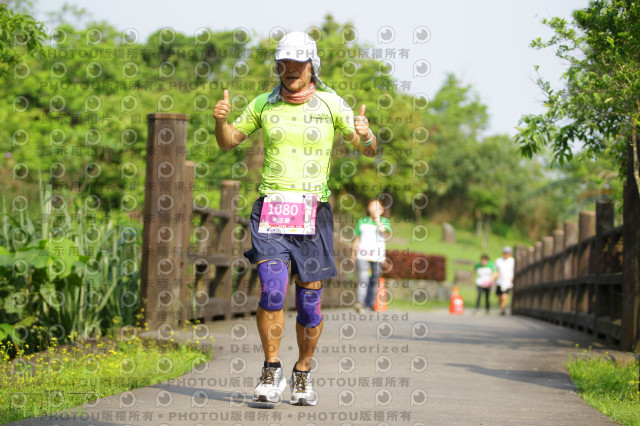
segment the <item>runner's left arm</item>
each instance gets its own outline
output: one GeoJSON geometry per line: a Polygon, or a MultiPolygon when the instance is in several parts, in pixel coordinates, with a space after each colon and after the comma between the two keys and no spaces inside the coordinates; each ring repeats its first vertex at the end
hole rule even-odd
{"type": "Polygon", "coordinates": [[[345,139],[352,143],[357,150],[368,157],[373,157],[376,155],[377,147],[377,138],[370,129],[368,120],[365,115],[365,105],[363,104],[360,109],[360,114],[356,116],[354,122],[355,132],[352,133],[345,136],[345,139]]]}

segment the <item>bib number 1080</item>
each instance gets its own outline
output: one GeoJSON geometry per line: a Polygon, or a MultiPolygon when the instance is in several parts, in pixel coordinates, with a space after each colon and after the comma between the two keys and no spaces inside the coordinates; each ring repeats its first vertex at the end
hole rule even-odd
{"type": "Polygon", "coordinates": [[[316,196],[312,194],[284,193],[265,194],[260,216],[258,233],[300,234],[305,235],[315,234],[316,218],[316,213],[318,200],[316,196]]]}
{"type": "Polygon", "coordinates": [[[296,216],[298,214],[299,210],[298,204],[280,203],[268,203],[268,214],[283,215],[287,216],[288,215],[296,216]]]}

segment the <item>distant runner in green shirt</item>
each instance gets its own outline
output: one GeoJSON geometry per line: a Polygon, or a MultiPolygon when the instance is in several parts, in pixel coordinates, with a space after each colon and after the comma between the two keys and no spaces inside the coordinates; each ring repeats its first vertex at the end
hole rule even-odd
{"type": "Polygon", "coordinates": [[[478,293],[475,311],[477,313],[480,307],[481,299],[484,294],[485,300],[485,305],[486,313],[488,314],[490,310],[490,303],[489,299],[490,295],[490,291],[493,284],[493,276],[496,269],[494,264],[489,259],[488,255],[483,254],[479,263],[475,264],[475,269],[477,277],[476,282],[478,293]]]}
{"type": "Polygon", "coordinates": [[[320,303],[322,280],[337,276],[333,252],[333,215],[328,200],[329,195],[328,180],[333,142],[336,130],[359,151],[370,158],[376,155],[377,142],[365,116],[365,105],[361,106],[359,116],[355,117],[349,105],[319,79],[320,60],[314,40],[305,33],[291,32],[281,39],[276,50],[275,59],[281,81],[272,92],[262,94],[252,100],[241,116],[232,125],[226,122],[231,108],[228,91],[224,89],[223,98],[214,108],[216,140],[222,150],[229,150],[241,145],[254,130],[262,129],[265,153],[265,160],[258,200],[254,203],[250,220],[252,248],[244,255],[256,265],[261,284],[261,295],[257,310],[257,323],[265,358],[259,383],[254,392],[254,401],[278,402],[286,385],[279,350],[284,328],[283,306],[290,266],[295,282],[297,317],[296,328],[299,353],[291,377],[291,403],[295,405],[317,405],[317,396],[311,387],[310,364],[323,327],[320,303]]]}

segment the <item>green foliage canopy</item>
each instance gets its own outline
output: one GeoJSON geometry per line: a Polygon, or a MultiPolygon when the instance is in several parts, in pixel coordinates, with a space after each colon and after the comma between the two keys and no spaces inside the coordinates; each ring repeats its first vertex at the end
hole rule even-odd
{"type": "MultiPolygon", "coordinates": [[[[71,202],[77,198],[98,201],[102,210],[118,210],[132,196],[141,212],[144,198],[147,128],[145,115],[155,111],[189,113],[187,159],[196,162],[195,195],[205,195],[215,207],[222,178],[242,181],[242,194],[250,201],[257,193],[261,168],[261,143],[259,131],[236,150],[221,152],[216,145],[211,110],[225,88],[230,90],[232,109],[229,119],[234,120],[255,96],[271,90],[278,81],[272,58],[277,41],[248,34],[241,40],[233,32],[210,29],[195,35],[185,35],[163,27],[142,43],[104,22],[89,22],[83,29],[60,18],[60,25],[52,31],[52,44],[43,46],[36,58],[26,58],[0,77],[0,89],[5,95],[0,101],[0,150],[5,153],[4,166],[0,171],[9,193],[32,195],[37,191],[36,172],[41,169],[56,192],[71,202]],[[27,168],[31,171],[23,178],[14,178],[27,168]]],[[[354,214],[364,213],[364,201],[383,195],[393,201],[391,215],[406,218],[443,213],[447,220],[473,221],[475,210],[495,219],[494,225],[506,229],[515,226],[526,232],[532,220],[553,227],[560,212],[555,202],[537,201],[535,219],[530,218],[531,193],[550,199],[548,194],[539,192],[547,180],[539,164],[522,162],[506,136],[484,137],[489,118],[486,106],[472,88],[450,74],[429,103],[409,95],[371,46],[344,42],[344,36],[354,29],[349,23],[339,24],[329,16],[314,30],[322,60],[321,77],[356,110],[366,103],[369,121],[379,140],[379,152],[375,159],[364,158],[340,138],[334,144],[330,184],[338,202],[343,196],[355,201],[354,214]]]]}
{"type": "Polygon", "coordinates": [[[636,180],[640,184],[637,147],[638,129],[640,125],[640,3],[633,0],[595,0],[587,8],[575,11],[571,22],[558,18],[542,20],[556,33],[548,40],[535,39],[531,44],[536,49],[555,47],[557,56],[567,61],[569,69],[563,74],[564,88],[554,89],[549,81],[539,78],[538,85],[544,91],[546,112],[536,115],[526,115],[522,117],[517,140],[520,144],[522,154],[529,157],[538,152],[546,145],[550,145],[555,159],[561,163],[573,158],[577,142],[581,143],[585,155],[589,157],[609,157],[619,164],[619,170],[624,171],[627,142],[634,147],[634,172],[636,180]]]}
{"type": "Polygon", "coordinates": [[[15,13],[5,4],[0,4],[0,75],[5,73],[10,69],[22,61],[24,52],[34,54],[42,50],[42,44],[46,38],[46,34],[42,23],[35,20],[30,15],[19,13],[15,13]]]}

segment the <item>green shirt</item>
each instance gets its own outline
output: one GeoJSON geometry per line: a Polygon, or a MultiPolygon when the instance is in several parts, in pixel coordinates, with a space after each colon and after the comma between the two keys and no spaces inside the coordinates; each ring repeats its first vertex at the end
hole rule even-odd
{"type": "Polygon", "coordinates": [[[492,277],[493,273],[496,269],[494,263],[488,260],[486,265],[482,265],[481,262],[476,263],[475,268],[477,274],[476,285],[483,287],[490,287],[492,283],[492,277]]]}
{"type": "Polygon", "coordinates": [[[262,127],[265,154],[263,174],[259,192],[261,196],[271,193],[284,191],[319,195],[321,201],[326,202],[329,197],[328,178],[330,170],[330,161],[335,133],[337,129],[345,136],[355,132],[353,111],[343,99],[334,93],[317,91],[314,97],[304,104],[291,104],[281,100],[274,103],[266,102],[270,93],[265,93],[252,100],[240,117],[235,120],[233,124],[242,134],[249,135],[262,127]]]}

